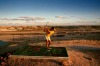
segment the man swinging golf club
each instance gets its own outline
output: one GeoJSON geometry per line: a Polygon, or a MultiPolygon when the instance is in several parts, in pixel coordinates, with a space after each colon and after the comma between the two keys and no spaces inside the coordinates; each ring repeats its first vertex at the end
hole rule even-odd
{"type": "Polygon", "coordinates": [[[46,32],[45,39],[46,37],[46,45],[47,49],[50,49],[51,39],[50,38],[53,33],[54,35],[54,27],[51,27],[49,30],[46,26],[48,25],[44,26],[44,32],[46,32]]]}

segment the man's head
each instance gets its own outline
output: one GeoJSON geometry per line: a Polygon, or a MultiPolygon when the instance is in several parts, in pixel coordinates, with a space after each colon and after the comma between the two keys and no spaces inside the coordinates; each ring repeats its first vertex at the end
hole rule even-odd
{"type": "Polygon", "coordinates": [[[51,27],[50,31],[54,31],[55,28],[53,27],[51,27]]]}

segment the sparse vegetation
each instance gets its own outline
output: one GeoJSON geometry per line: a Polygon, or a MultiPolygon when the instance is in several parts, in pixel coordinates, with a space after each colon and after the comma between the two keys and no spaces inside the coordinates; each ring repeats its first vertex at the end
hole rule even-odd
{"type": "Polygon", "coordinates": [[[48,51],[49,50],[45,47],[37,46],[25,46],[21,48],[14,52],[13,55],[23,55],[27,56],[25,55],[30,56],[59,56],[62,57],[60,56],[64,57],[62,56],[67,57],[68,56],[65,48],[63,47],[52,47],[52,49],[48,51]]]}

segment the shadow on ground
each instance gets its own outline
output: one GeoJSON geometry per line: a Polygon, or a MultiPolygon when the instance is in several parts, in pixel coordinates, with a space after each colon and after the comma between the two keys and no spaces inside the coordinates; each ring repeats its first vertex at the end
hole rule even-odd
{"type": "Polygon", "coordinates": [[[83,57],[84,58],[91,61],[94,59],[99,65],[100,61],[100,48],[93,47],[83,46],[70,46],[70,48],[76,51],[79,51],[80,53],[80,51],[85,54],[83,57]]]}

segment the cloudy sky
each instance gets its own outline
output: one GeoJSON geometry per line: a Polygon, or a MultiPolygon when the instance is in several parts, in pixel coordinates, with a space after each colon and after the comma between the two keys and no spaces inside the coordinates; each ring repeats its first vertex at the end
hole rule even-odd
{"type": "Polygon", "coordinates": [[[47,21],[48,23],[48,25],[63,25],[61,26],[66,25],[100,25],[100,0],[0,0],[0,25],[46,25],[47,21]]]}

